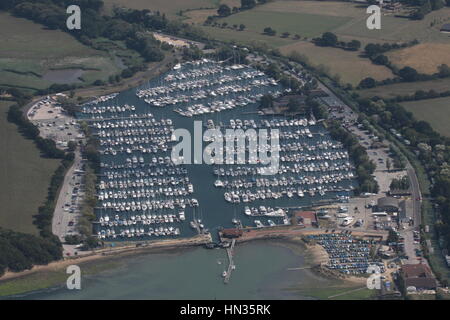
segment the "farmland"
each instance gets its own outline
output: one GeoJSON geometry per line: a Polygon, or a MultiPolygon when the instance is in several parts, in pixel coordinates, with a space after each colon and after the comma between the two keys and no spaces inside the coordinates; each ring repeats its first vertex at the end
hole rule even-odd
{"type": "MultiPolygon", "coordinates": [[[[383,15],[381,19],[381,30],[369,30],[366,26],[366,20],[365,7],[361,6],[356,9],[360,11],[351,22],[336,29],[333,31],[339,36],[347,36],[351,38],[357,38],[363,42],[376,42],[380,41],[387,42],[407,42],[416,39],[422,42],[429,42],[450,43],[450,38],[439,31],[441,25],[450,19],[450,8],[444,8],[430,13],[422,20],[418,21],[395,17],[392,15],[383,15]]],[[[348,4],[348,6],[356,6],[353,4],[348,4]]]]}
{"type": "Polygon", "coordinates": [[[293,35],[298,34],[304,37],[310,37],[317,36],[326,31],[332,30],[348,22],[350,18],[343,16],[338,16],[332,12],[332,15],[320,13],[325,11],[310,12],[303,10],[302,2],[281,1],[271,3],[257,7],[251,10],[247,10],[220,20],[220,22],[225,22],[229,25],[239,24],[245,24],[246,28],[246,32],[253,33],[261,33],[266,26],[276,30],[280,34],[287,31],[293,35]]]}
{"type": "Polygon", "coordinates": [[[445,78],[441,79],[429,81],[410,82],[406,82],[389,85],[376,87],[371,89],[359,90],[355,91],[363,97],[371,97],[376,96],[384,98],[393,98],[398,95],[407,95],[414,94],[418,90],[422,90],[426,91],[434,89],[437,92],[441,92],[449,90],[450,86],[450,78],[445,78]]]}
{"type": "Polygon", "coordinates": [[[443,135],[450,137],[450,127],[448,124],[448,119],[450,119],[450,97],[446,97],[444,98],[440,98],[406,102],[400,104],[407,110],[411,111],[418,120],[423,120],[427,122],[437,131],[443,135]]]}
{"type": "Polygon", "coordinates": [[[5,13],[0,13],[0,39],[2,43],[0,50],[0,85],[25,88],[33,90],[46,88],[54,82],[60,82],[52,79],[52,70],[64,70],[65,74],[79,73],[81,79],[75,78],[72,82],[80,82],[85,81],[89,83],[97,79],[106,79],[109,75],[117,73],[120,69],[115,64],[112,58],[104,52],[88,48],[66,33],[56,30],[45,29],[40,25],[25,19],[17,18],[5,13]]]}
{"type": "Polygon", "coordinates": [[[0,226],[17,231],[37,234],[37,230],[32,223],[32,216],[36,214],[39,206],[43,204],[47,195],[47,189],[50,183],[50,179],[59,164],[59,160],[45,159],[40,156],[40,152],[31,140],[27,140],[19,133],[16,125],[7,121],[7,112],[11,102],[0,101],[0,134],[2,138],[0,141],[0,148],[2,151],[0,155],[0,202],[2,205],[0,212],[0,226]]]}
{"type": "Polygon", "coordinates": [[[413,67],[419,72],[427,74],[432,74],[438,71],[438,66],[442,64],[446,64],[450,66],[450,44],[432,43],[428,43],[424,44],[421,44],[408,48],[393,51],[387,54],[387,55],[392,63],[400,68],[407,66],[413,67]]]}
{"type": "Polygon", "coordinates": [[[166,14],[170,18],[180,18],[179,12],[189,9],[210,8],[217,7],[219,1],[215,0],[146,0],[104,0],[105,6],[105,10],[107,13],[111,13],[114,6],[122,6],[134,9],[148,9],[152,11],[159,11],[166,14]]]}
{"type": "Polygon", "coordinates": [[[383,66],[373,64],[367,59],[359,57],[359,53],[347,51],[340,49],[328,47],[318,47],[311,43],[307,42],[298,42],[298,43],[287,45],[280,48],[281,52],[284,54],[288,54],[294,51],[298,52],[304,55],[308,58],[309,63],[315,66],[321,65],[325,67],[330,75],[338,74],[343,83],[350,83],[353,85],[357,85],[362,79],[370,76],[371,77],[377,80],[382,80],[393,76],[392,72],[387,68],[383,66]],[[333,60],[329,58],[333,56],[333,60]]]}

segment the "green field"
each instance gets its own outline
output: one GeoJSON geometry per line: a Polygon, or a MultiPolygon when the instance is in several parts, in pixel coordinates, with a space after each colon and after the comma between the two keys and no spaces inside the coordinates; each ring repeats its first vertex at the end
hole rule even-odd
{"type": "Polygon", "coordinates": [[[110,13],[115,6],[120,7],[122,6],[125,7],[142,10],[143,9],[148,9],[152,11],[159,11],[166,14],[170,18],[181,17],[177,14],[182,10],[190,9],[209,8],[217,7],[219,1],[215,0],[146,0],[104,0],[105,5],[105,12],[110,13]]]}
{"type": "Polygon", "coordinates": [[[393,77],[391,70],[384,66],[376,65],[369,60],[359,56],[359,52],[347,51],[341,49],[329,47],[319,47],[309,42],[299,42],[287,45],[279,48],[284,55],[288,55],[293,52],[297,52],[304,55],[308,58],[308,63],[317,67],[317,66],[321,65],[325,67],[328,74],[331,76],[338,74],[340,79],[344,84],[349,83],[355,86],[358,85],[361,80],[367,77],[371,77],[377,80],[382,80],[393,77]],[[356,64],[358,68],[354,68],[356,64]]]}
{"type": "Polygon", "coordinates": [[[245,32],[261,34],[264,28],[269,27],[277,31],[278,35],[288,31],[291,35],[298,34],[304,37],[312,37],[321,35],[323,32],[335,29],[349,21],[349,17],[344,17],[297,12],[283,11],[274,11],[270,5],[265,6],[261,6],[251,10],[247,10],[220,20],[221,23],[226,22],[230,25],[238,24],[237,25],[243,24],[247,27],[245,32]]]}
{"type": "MultiPolygon", "coordinates": [[[[377,41],[390,42],[406,42],[416,39],[422,42],[431,42],[450,43],[450,39],[448,35],[444,34],[439,31],[440,26],[444,23],[448,23],[450,18],[450,8],[444,8],[430,13],[422,20],[418,21],[395,17],[392,15],[383,15],[381,19],[381,30],[369,30],[366,26],[366,20],[368,15],[365,12],[365,7],[360,7],[358,15],[349,23],[338,28],[335,31],[338,36],[347,36],[350,38],[356,38],[361,39],[365,42],[373,42],[377,41]],[[431,26],[434,21],[435,25],[431,26]]],[[[353,4],[348,4],[348,6],[356,6],[353,4]]]]}
{"type": "Polygon", "coordinates": [[[57,30],[48,30],[28,20],[14,17],[6,13],[0,13],[0,40],[2,44],[0,48],[0,85],[36,89],[42,89],[47,87],[57,80],[46,80],[42,78],[52,70],[76,69],[83,70],[82,78],[88,83],[98,79],[107,79],[111,75],[120,71],[113,59],[108,53],[86,47],[68,34],[57,30]]]}
{"type": "Polygon", "coordinates": [[[380,86],[370,89],[360,90],[354,91],[363,97],[371,97],[376,96],[384,98],[393,98],[398,95],[409,95],[413,94],[418,90],[422,90],[427,91],[432,89],[438,92],[447,91],[450,87],[450,78],[445,78],[441,79],[429,81],[409,82],[398,83],[390,85],[380,86]]]}
{"type": "Polygon", "coordinates": [[[437,131],[443,135],[450,137],[450,128],[449,124],[450,114],[450,97],[446,97],[444,98],[440,98],[407,102],[400,103],[403,107],[414,114],[415,118],[419,120],[423,120],[427,122],[437,131]]]}
{"type": "Polygon", "coordinates": [[[40,156],[40,152],[31,140],[26,139],[19,133],[16,125],[7,121],[7,112],[11,102],[0,101],[0,140],[0,188],[0,202],[1,206],[0,215],[0,226],[17,231],[29,233],[37,233],[37,230],[32,223],[32,216],[36,214],[39,206],[43,204],[47,195],[47,189],[50,183],[50,179],[59,164],[58,160],[45,159],[40,156]]]}

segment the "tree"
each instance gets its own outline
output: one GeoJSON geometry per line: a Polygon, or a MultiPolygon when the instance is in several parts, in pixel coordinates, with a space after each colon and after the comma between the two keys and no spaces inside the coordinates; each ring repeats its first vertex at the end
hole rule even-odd
{"type": "Polygon", "coordinates": [[[274,36],[276,33],[277,32],[270,27],[266,27],[265,29],[264,27],[263,33],[267,35],[274,36]]]}
{"type": "Polygon", "coordinates": [[[391,162],[389,158],[386,160],[386,166],[388,173],[390,171],[391,167],[391,162]]]}
{"type": "Polygon", "coordinates": [[[376,64],[383,65],[387,65],[389,63],[389,59],[385,55],[381,54],[377,56],[373,59],[373,62],[376,64]]]}
{"type": "Polygon", "coordinates": [[[372,88],[376,86],[376,82],[373,78],[369,77],[366,78],[362,80],[361,81],[359,85],[360,88],[372,88]]]}
{"type": "Polygon", "coordinates": [[[369,57],[382,52],[383,51],[381,46],[378,44],[377,44],[370,43],[366,45],[364,49],[365,52],[369,57]]]}
{"type": "Polygon", "coordinates": [[[324,34],[323,32],[322,39],[321,37],[323,45],[328,46],[336,46],[338,39],[336,35],[330,32],[325,32],[324,34]]]}
{"type": "Polygon", "coordinates": [[[243,31],[246,27],[244,24],[240,24],[239,29],[239,31],[243,31]]]}
{"type": "Polygon", "coordinates": [[[399,76],[405,80],[405,81],[412,82],[417,80],[418,78],[418,72],[413,68],[407,66],[399,70],[399,76]]]}
{"type": "Polygon", "coordinates": [[[347,45],[348,48],[355,51],[358,50],[361,46],[361,42],[357,40],[351,40],[347,45]]]}
{"type": "Polygon", "coordinates": [[[241,0],[241,8],[244,9],[250,9],[256,6],[256,1],[254,0],[241,0]]]}
{"type": "Polygon", "coordinates": [[[225,17],[231,15],[231,10],[229,6],[225,4],[222,4],[217,11],[218,15],[222,17],[225,17]]]}
{"type": "Polygon", "coordinates": [[[444,64],[443,64],[439,66],[438,67],[438,76],[442,78],[449,77],[450,77],[450,67],[448,65],[444,64]]]}

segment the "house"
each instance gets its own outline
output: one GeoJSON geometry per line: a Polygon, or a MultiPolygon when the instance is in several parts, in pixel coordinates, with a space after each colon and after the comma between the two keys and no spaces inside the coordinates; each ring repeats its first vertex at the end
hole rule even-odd
{"type": "Polygon", "coordinates": [[[437,286],[437,282],[428,266],[424,264],[406,264],[401,267],[401,271],[400,273],[405,289],[408,289],[409,287],[413,287],[417,290],[434,290],[437,286]]]}

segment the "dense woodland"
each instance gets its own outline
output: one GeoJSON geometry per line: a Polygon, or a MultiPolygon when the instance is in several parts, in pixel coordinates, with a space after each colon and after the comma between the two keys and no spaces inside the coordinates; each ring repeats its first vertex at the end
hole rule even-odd
{"type": "Polygon", "coordinates": [[[55,237],[49,238],[45,238],[7,230],[0,228],[0,277],[6,270],[17,272],[29,269],[34,265],[45,265],[52,261],[62,259],[62,248],[59,242],[55,237]]]}

